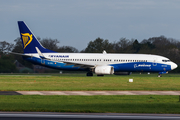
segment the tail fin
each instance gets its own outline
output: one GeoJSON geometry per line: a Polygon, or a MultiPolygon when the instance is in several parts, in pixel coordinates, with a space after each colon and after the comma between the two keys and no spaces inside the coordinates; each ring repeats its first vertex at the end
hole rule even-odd
{"type": "Polygon", "coordinates": [[[24,53],[37,53],[36,47],[40,49],[39,50],[43,53],[47,53],[52,52],[50,53],[55,52],[50,50],[49,50],[43,47],[40,42],[39,42],[35,36],[23,21],[18,21],[18,24],[21,38],[22,42],[23,50],[24,48],[24,53]]]}

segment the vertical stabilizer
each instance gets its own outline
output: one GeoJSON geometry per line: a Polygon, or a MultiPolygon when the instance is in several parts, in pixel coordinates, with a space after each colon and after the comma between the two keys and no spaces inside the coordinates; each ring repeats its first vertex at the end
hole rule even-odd
{"type": "Polygon", "coordinates": [[[21,38],[22,42],[22,46],[23,46],[24,53],[37,53],[36,47],[43,53],[48,53],[52,52],[50,53],[55,52],[50,50],[49,50],[43,47],[40,42],[39,42],[35,36],[23,21],[18,21],[18,24],[21,38]]]}

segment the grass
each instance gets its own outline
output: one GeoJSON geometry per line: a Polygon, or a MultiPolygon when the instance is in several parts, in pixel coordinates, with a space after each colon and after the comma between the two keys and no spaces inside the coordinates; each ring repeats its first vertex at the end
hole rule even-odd
{"type": "Polygon", "coordinates": [[[98,76],[90,77],[86,77],[85,74],[53,74],[41,75],[37,74],[21,75],[17,75],[12,74],[8,75],[0,75],[0,91],[36,91],[34,90],[41,91],[71,91],[75,90],[80,91],[84,90],[87,91],[94,90],[92,91],[99,90],[97,91],[110,90],[114,91],[121,90],[153,90],[151,91],[159,90],[157,91],[166,90],[173,90],[175,91],[180,90],[180,82],[179,77],[180,79],[180,74],[171,74],[163,75],[163,77],[159,78],[158,79],[157,74],[153,74],[149,75],[145,74],[138,75],[140,74],[135,74],[128,76],[123,76],[107,75],[103,77],[96,77],[98,76]],[[130,78],[133,79],[133,83],[129,83],[128,81],[130,78]]]}
{"type": "MultiPolygon", "coordinates": [[[[180,107],[179,96],[147,95],[139,96],[141,95],[129,95],[95,96],[63,96],[52,95],[48,96],[32,95],[0,95],[0,111],[18,111],[41,112],[73,112],[96,113],[173,113],[180,114],[180,107]]],[[[22,90],[27,91],[39,90],[44,91],[48,90],[52,91],[57,90],[65,90],[63,91],[72,90],[180,90],[180,74],[170,74],[164,75],[160,78],[157,77],[157,74],[153,74],[149,75],[145,74],[135,74],[128,76],[123,76],[107,75],[103,77],[96,77],[98,76],[91,77],[87,77],[83,74],[41,74],[30,74],[28,75],[22,74],[10,75],[0,75],[0,91],[13,91],[22,90]],[[133,79],[133,83],[129,83],[128,81],[131,77],[133,79]]]]}
{"type": "Polygon", "coordinates": [[[44,112],[74,112],[95,113],[175,113],[179,114],[180,112],[180,107],[179,96],[159,96],[155,95],[135,96],[124,96],[126,95],[118,96],[47,96],[31,95],[33,96],[23,95],[19,96],[19,95],[10,96],[6,95],[0,95],[0,111],[23,111],[44,112]]]}

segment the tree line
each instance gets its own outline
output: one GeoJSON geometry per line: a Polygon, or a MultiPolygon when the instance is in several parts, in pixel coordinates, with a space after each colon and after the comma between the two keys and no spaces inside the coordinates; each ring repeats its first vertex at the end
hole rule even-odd
{"type": "MultiPolygon", "coordinates": [[[[140,42],[136,39],[132,39],[130,40],[126,38],[120,38],[118,41],[110,42],[106,39],[98,38],[89,42],[86,48],[80,51],[79,52],[77,48],[70,46],[59,46],[60,41],[56,39],[46,38],[42,39],[39,37],[37,38],[44,47],[51,50],[58,52],[62,52],[79,53],[77,52],[84,53],[102,53],[103,50],[106,50],[107,53],[124,53],[145,54],[151,54],[160,55],[168,58],[172,61],[178,64],[179,64],[180,58],[180,41],[177,40],[172,38],[168,38],[164,36],[160,36],[158,37],[154,37],[147,39],[145,39],[140,42]]],[[[21,56],[10,54],[8,54],[8,52],[12,52],[23,53],[22,43],[20,38],[18,36],[18,38],[14,40],[15,44],[9,43],[5,41],[1,42],[0,43],[0,57],[1,55],[0,62],[0,73],[5,72],[18,72],[18,71],[13,63],[17,60],[19,62],[25,66],[30,67],[28,68],[33,68],[32,64],[28,62],[23,60],[21,56]]],[[[179,72],[180,70],[178,69],[177,69],[173,72],[179,72]]]]}

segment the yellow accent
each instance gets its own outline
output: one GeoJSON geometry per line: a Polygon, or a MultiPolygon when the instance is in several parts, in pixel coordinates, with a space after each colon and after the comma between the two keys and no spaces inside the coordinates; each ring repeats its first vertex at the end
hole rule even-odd
{"type": "Polygon", "coordinates": [[[31,35],[28,33],[21,33],[22,35],[22,37],[24,45],[24,50],[26,47],[26,46],[30,44],[33,38],[32,37],[32,33],[31,35]]]}

